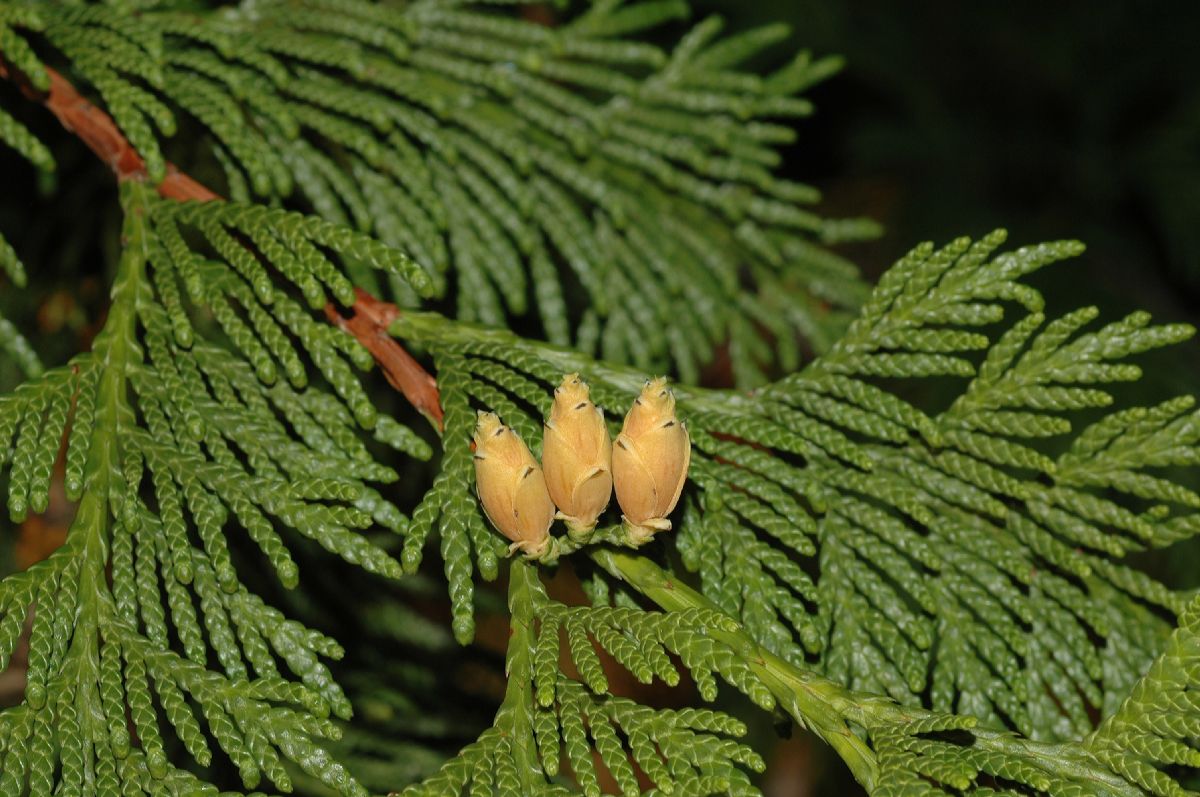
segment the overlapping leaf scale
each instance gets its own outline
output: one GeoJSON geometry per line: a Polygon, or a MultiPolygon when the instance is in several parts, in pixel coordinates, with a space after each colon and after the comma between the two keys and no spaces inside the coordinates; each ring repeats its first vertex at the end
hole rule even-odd
{"type": "MultiPolygon", "coordinates": [[[[83,82],[94,88],[157,181],[166,171],[159,138],[172,136],[178,119],[197,123],[212,135],[216,162],[234,199],[286,199],[296,187],[304,202],[332,222],[348,222],[412,253],[443,289],[449,277],[459,318],[499,325],[535,310],[550,340],[587,346],[609,360],[632,362],[649,371],[673,367],[690,383],[727,338],[742,352],[736,376],[753,384],[777,363],[790,370],[798,364],[797,334],[821,349],[836,336],[865,291],[851,265],[821,245],[874,233],[872,224],[856,220],[824,220],[805,208],[820,199],[815,189],[777,177],[778,149],[795,135],[778,119],[810,113],[808,102],[794,95],[837,70],[838,60],[801,56],[765,79],[742,70],[740,65],[784,37],[780,26],[722,37],[719,19],[703,20],[669,53],[640,39],[687,10],[682,3],[635,2],[595,6],[552,30],[485,7],[412,5],[388,10],[360,1],[334,9],[320,0],[301,3],[259,2],[201,20],[175,11],[129,12],[110,6],[48,8],[44,34],[83,82]],[[725,300],[748,277],[756,288],[738,303],[725,300]],[[595,309],[600,335],[580,335],[593,323],[585,308],[595,309]]],[[[404,281],[391,281],[395,298],[403,305],[413,298],[404,281]]],[[[354,279],[378,290],[377,276],[351,267],[354,279]]]]}
{"type": "Polygon", "coordinates": [[[1109,767],[1151,794],[1161,797],[1178,797],[1193,793],[1185,787],[1200,766],[1200,750],[1196,749],[1197,724],[1200,708],[1198,701],[1196,660],[1200,635],[1200,600],[1193,598],[1179,616],[1179,623],[1162,652],[1128,694],[1117,711],[1107,718],[1086,741],[1086,746],[1109,767]]]}
{"type": "Polygon", "coordinates": [[[325,661],[343,655],[336,642],[291,620],[243,587],[236,564],[248,554],[238,532],[248,536],[286,587],[295,586],[300,575],[285,538],[295,532],[368,571],[398,577],[402,566],[360,533],[374,524],[404,535],[409,521],[380,491],[398,477],[366,448],[364,426],[379,442],[421,459],[432,455],[423,439],[390,418],[379,418],[353,370],[372,361],[348,335],[314,318],[301,297],[319,306],[349,290],[339,264],[349,257],[428,286],[418,265],[360,234],[297,214],[216,203],[175,206],[156,199],[146,185],[128,184],[122,190],[125,243],[107,322],[92,351],[27,382],[0,399],[0,464],[8,473],[8,509],[15,521],[46,509],[55,464],[65,441],[64,483],[78,507],[65,544],[45,561],[0,581],[0,661],[7,665],[32,610],[25,701],[0,713],[4,791],[42,796],[82,789],[85,777],[98,794],[158,794],[209,789],[165,753],[182,745],[187,757],[206,767],[220,754],[233,763],[245,788],[291,789],[290,760],[311,778],[346,796],[367,793],[319,744],[341,734],[328,716],[350,717],[350,704],[325,661]]]}
{"type": "Polygon", "coordinates": [[[705,709],[656,709],[610,693],[597,651],[601,649],[645,683],[656,677],[677,684],[679,676],[673,656],[683,663],[708,701],[716,698],[716,676],[736,686],[766,708],[774,704],[770,692],[740,657],[708,635],[706,627],[729,627],[732,621],[721,613],[696,609],[676,615],[613,607],[569,607],[549,599],[533,565],[515,563],[509,589],[512,629],[507,657],[508,691],[492,726],[450,760],[435,775],[401,792],[408,797],[469,794],[601,795],[601,771],[610,773],[622,795],[678,793],[700,796],[722,794],[758,795],[748,773],[764,769],[763,759],[737,739],[748,731],[743,722],[723,713],[705,709]],[[578,670],[578,679],[560,672],[559,655],[564,642],[578,670]],[[568,766],[573,783],[563,777],[568,766]]]}
{"type": "MultiPolygon", "coordinates": [[[[692,484],[670,538],[715,604],[739,618],[764,647],[789,661],[819,665],[836,680],[910,704],[925,702],[939,711],[971,713],[992,726],[1015,728],[1036,738],[1073,738],[1091,728],[1095,710],[1106,710],[1151,656],[1168,625],[1142,608],[1147,604],[1179,612],[1184,599],[1123,561],[1125,554],[1186,538],[1196,530],[1195,497],[1161,470],[1195,463],[1197,423],[1190,399],[1108,415],[1077,434],[1067,451],[1044,443],[1072,432],[1072,411],[1109,405],[1108,384],[1138,378],[1128,356],[1189,337],[1186,325],[1153,326],[1142,313],[1097,328],[1090,308],[1046,322],[1039,297],[1018,279],[1081,248],[1072,242],[1027,247],[996,255],[1002,232],[973,243],[964,238],[941,250],[921,246],[890,271],[846,337],[805,371],[747,396],[676,387],[679,411],[693,437],[692,484]],[[906,402],[893,379],[972,376],[948,408],[928,414],[906,402]],[[964,328],[990,328],[1016,300],[1026,311],[994,340],[964,328]]],[[[461,358],[454,367],[479,375],[457,389],[475,405],[497,410],[537,448],[544,405],[561,372],[580,371],[615,425],[640,383],[637,375],[575,354],[417,314],[397,324],[396,333],[428,347],[451,347],[461,358]]]]}
{"type": "MultiPolygon", "coordinates": [[[[1115,559],[1147,544],[1162,544],[1178,535],[1152,542],[1150,517],[1161,516],[1169,529],[1187,527],[1191,495],[1165,479],[1145,474],[1147,466],[1190,464],[1195,455],[1184,398],[1157,408],[1158,426],[1184,432],[1179,448],[1140,460],[1125,449],[1131,472],[1123,474],[1120,461],[1098,463],[1089,474],[1060,473],[1060,463],[1079,463],[1089,455],[1048,456],[1038,441],[1071,431],[1063,411],[1107,405],[1111,400],[1100,384],[1137,378],[1140,372],[1121,358],[1189,337],[1191,330],[1181,325],[1150,326],[1142,313],[1088,333],[1080,330],[1096,316],[1089,308],[1045,324],[1039,299],[1011,280],[1079,248],[1073,244],[1043,245],[988,259],[1003,237],[995,233],[977,243],[959,240],[945,249],[918,248],[888,273],[845,339],[809,370],[764,391],[852,431],[874,463],[869,474],[823,476],[821,462],[811,463],[815,478],[839,489],[821,523],[821,607],[832,614],[827,666],[837,679],[911,703],[932,683],[931,705],[1051,738],[1075,737],[1091,726],[1088,711],[1106,704],[1105,680],[1117,677],[1101,665],[1112,623],[1092,609],[1106,583],[1129,616],[1143,599],[1177,610],[1180,598],[1115,559]],[[967,389],[945,412],[925,417],[862,378],[962,374],[975,374],[967,389]],[[1031,310],[991,346],[979,366],[963,356],[982,343],[945,327],[993,323],[1004,309],[994,299],[1015,299],[1031,310]],[[1163,501],[1149,515],[1100,496],[1093,487],[1111,487],[1119,479],[1134,500],[1151,495],[1163,501]],[[912,631],[913,612],[935,620],[942,646],[925,654],[928,637],[912,631]],[[845,523],[844,514],[858,502],[885,509],[886,524],[861,515],[845,523]],[[862,399],[846,409],[812,400],[833,393],[862,399]],[[939,594],[931,602],[926,582],[939,594]]],[[[1099,423],[1113,435],[1126,425],[1117,414],[1099,423]]],[[[1074,446],[1108,437],[1087,429],[1074,446]]],[[[1144,662],[1146,649],[1121,666],[1144,662]]]]}
{"type": "Polygon", "coordinates": [[[1109,771],[1088,751],[1075,743],[1038,747],[1006,746],[1004,736],[978,726],[973,717],[938,715],[906,718],[902,712],[884,712],[886,719],[869,721],[868,733],[878,761],[878,784],[871,793],[888,797],[934,797],[963,794],[982,795],[1020,794],[1118,797],[1138,793],[1129,780],[1114,771],[1109,771]]]}

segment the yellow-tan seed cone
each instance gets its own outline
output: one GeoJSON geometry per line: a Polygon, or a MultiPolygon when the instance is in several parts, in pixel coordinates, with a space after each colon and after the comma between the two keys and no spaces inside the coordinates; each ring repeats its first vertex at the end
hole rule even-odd
{"type": "Polygon", "coordinates": [[[612,445],[602,412],[591,400],[589,387],[575,374],[567,374],[555,392],[554,402],[544,428],[542,463],[548,492],[559,510],[558,517],[564,520],[573,536],[586,535],[594,529],[598,518],[609,503],[612,490],[612,445]]]}
{"type": "Polygon", "coordinates": [[[648,540],[656,531],[671,529],[671,524],[667,517],[676,505],[685,483],[690,459],[690,439],[685,428],[675,415],[675,400],[664,379],[660,378],[647,382],[627,415],[612,452],[612,466],[615,491],[625,519],[635,540],[641,542],[648,540]]]}
{"type": "Polygon", "coordinates": [[[478,494],[485,513],[494,526],[511,541],[510,552],[520,550],[531,558],[543,555],[550,544],[549,529],[553,521],[555,508],[548,493],[542,471],[526,445],[512,429],[504,425],[494,413],[479,412],[474,436],[475,448],[474,457],[478,494]]]}

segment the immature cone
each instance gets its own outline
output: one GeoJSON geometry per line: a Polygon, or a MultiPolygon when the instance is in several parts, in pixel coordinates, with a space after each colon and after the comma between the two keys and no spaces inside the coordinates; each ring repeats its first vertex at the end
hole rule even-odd
{"type": "Polygon", "coordinates": [[[476,447],[474,457],[478,494],[486,515],[496,528],[513,542],[509,553],[520,550],[532,559],[546,554],[550,543],[549,529],[552,523],[555,509],[548,493],[541,468],[519,436],[493,413],[479,412],[474,437],[476,447]]]}
{"type": "Polygon", "coordinates": [[[622,431],[618,436],[612,454],[612,466],[615,491],[633,542],[640,543],[647,541],[656,531],[671,529],[671,524],[667,517],[678,502],[685,481],[690,459],[690,440],[686,430],[675,414],[675,400],[663,377],[647,382],[625,419],[622,431]]]}
{"type": "Polygon", "coordinates": [[[544,429],[543,452],[543,465],[548,492],[559,510],[557,517],[566,521],[571,538],[578,540],[586,538],[595,527],[598,518],[609,502],[612,489],[612,446],[602,412],[590,399],[589,387],[575,374],[567,374],[555,392],[554,402],[544,429]]]}

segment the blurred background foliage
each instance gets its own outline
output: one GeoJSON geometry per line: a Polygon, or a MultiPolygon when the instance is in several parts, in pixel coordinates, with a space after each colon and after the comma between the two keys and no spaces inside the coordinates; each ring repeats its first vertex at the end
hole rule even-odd
{"type": "Polygon", "coordinates": [[[785,21],[792,27],[793,46],[842,54],[848,63],[841,75],[813,90],[818,115],[800,126],[800,139],[784,160],[787,168],[824,188],[833,214],[847,206],[882,221],[886,234],[857,261],[870,271],[881,267],[912,242],[1008,226],[1011,242],[1075,236],[1089,244],[1087,285],[1071,274],[1051,289],[1068,297],[1195,317],[1200,296],[1200,85],[1200,51],[1193,35],[1200,22],[1200,5],[1180,2],[1058,2],[965,3],[942,0],[903,5],[879,0],[770,0],[748,3],[737,0],[700,0],[696,11],[720,13],[738,27],[785,21]]]}
{"type": "MultiPolygon", "coordinates": [[[[780,21],[792,26],[791,38],[775,50],[779,59],[797,48],[845,56],[844,72],[810,92],[817,114],[798,125],[799,140],[783,154],[786,176],[818,186],[825,194],[825,216],[870,216],[884,225],[881,239],[842,250],[873,280],[915,242],[981,234],[1004,225],[1014,245],[1059,238],[1079,238],[1090,247],[1081,260],[1042,272],[1036,283],[1055,312],[1095,303],[1110,320],[1142,307],[1164,321],[1200,322],[1200,46],[1200,4],[1177,2],[1041,2],[984,3],[937,0],[913,4],[876,0],[694,0],[694,19],[718,12],[733,31],[780,21]]],[[[502,614],[480,628],[481,651],[463,656],[445,635],[446,623],[419,583],[400,586],[352,580],[326,557],[312,559],[302,594],[276,595],[276,604],[333,634],[348,648],[341,675],[359,709],[359,730],[346,738],[375,763],[358,774],[382,791],[439,763],[422,752],[430,745],[451,752],[486,724],[504,684],[498,667],[506,635],[502,614]],[[425,673],[404,667],[412,656],[436,663],[442,676],[461,682],[459,707],[448,708],[425,673]],[[402,726],[409,734],[380,750],[370,729],[393,735],[402,726]],[[346,582],[363,586],[347,595],[346,582]]],[[[30,266],[30,290],[0,292],[0,312],[29,332],[46,363],[59,363],[88,344],[103,319],[108,274],[118,221],[112,180],[72,141],[34,109],[19,114],[54,148],[61,168],[53,184],[4,151],[0,154],[0,224],[30,266]]],[[[776,730],[766,721],[757,730],[756,749],[770,750],[764,788],[769,797],[856,793],[841,763],[803,736],[775,741],[776,730]]],[[[1200,343],[1195,341],[1142,360],[1147,376],[1120,398],[1146,404],[1180,393],[1200,393],[1200,343]]],[[[0,516],[0,573],[37,561],[60,541],[72,512],[60,498],[46,515],[15,529],[0,516]]],[[[1193,546],[1160,554],[1148,567],[1180,588],[1200,587],[1200,550],[1193,546]]],[[[20,698],[20,673],[0,674],[0,704],[20,698]]],[[[558,575],[550,585],[562,598],[580,599],[578,585],[558,575]]],[[[19,376],[0,362],[0,389],[11,389],[19,376]]],[[[688,695],[665,689],[660,702],[686,700],[688,695]]],[[[481,597],[484,606],[503,607],[495,593],[481,597]]]]}

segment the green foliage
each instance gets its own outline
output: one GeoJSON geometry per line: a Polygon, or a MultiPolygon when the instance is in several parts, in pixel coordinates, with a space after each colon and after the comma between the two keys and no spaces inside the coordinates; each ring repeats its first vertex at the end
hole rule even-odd
{"type": "MultiPolygon", "coordinates": [[[[420,573],[397,581],[380,578],[366,579],[351,566],[334,562],[321,551],[295,551],[304,573],[303,588],[280,594],[278,607],[289,616],[301,617],[316,627],[333,629],[340,640],[352,641],[345,658],[331,667],[356,712],[350,721],[337,721],[341,737],[324,745],[331,757],[342,764],[371,794],[383,794],[435,774],[452,754],[476,738],[482,728],[486,728],[503,693],[502,658],[483,646],[460,647],[443,619],[427,617],[422,608],[440,599],[444,586],[420,573]],[[347,579],[354,579],[355,589],[346,589],[347,579]]],[[[293,769],[293,784],[298,794],[329,794],[329,789],[313,778],[293,769]]],[[[499,619],[506,608],[502,595],[481,594],[478,611],[484,616],[499,619]]],[[[394,536],[382,531],[377,538],[385,547],[394,536]]]]}
{"type": "Polygon", "coordinates": [[[533,565],[516,561],[510,573],[509,603],[512,627],[506,664],[507,692],[492,727],[448,762],[438,774],[402,793],[407,797],[458,795],[467,787],[471,794],[576,794],[556,779],[563,764],[569,765],[582,794],[597,797],[602,793],[596,770],[597,761],[614,776],[623,795],[643,793],[633,767],[637,766],[661,792],[695,795],[757,793],[742,768],[761,772],[765,764],[755,752],[730,738],[745,735],[746,725],[729,715],[704,709],[656,710],[611,694],[592,640],[645,683],[655,675],[674,685],[680,677],[669,653],[681,660],[709,701],[716,697],[715,672],[767,709],[775,704],[770,692],[751,672],[747,663],[710,638],[707,627],[737,627],[728,617],[712,609],[695,609],[678,616],[632,609],[570,608],[548,598],[533,565]],[[580,677],[571,678],[559,671],[560,648],[564,637],[580,677]]]}
{"type": "MultiPolygon", "coordinates": [[[[976,717],[938,713],[899,705],[886,698],[858,693],[779,658],[751,639],[745,630],[734,626],[711,629],[714,642],[735,652],[791,716],[835,748],[863,786],[873,795],[932,797],[963,794],[1094,795],[1131,797],[1145,794],[1135,773],[1095,752],[1094,740],[1045,744],[983,727],[976,717]]],[[[591,557],[603,570],[662,607],[677,613],[716,608],[709,600],[643,558],[600,549],[591,557]]],[[[1174,794],[1189,794],[1170,776],[1160,773],[1160,787],[1175,789],[1174,794]]],[[[1136,730],[1137,745],[1156,749],[1155,740],[1136,730]]]]}
{"type": "Polygon", "coordinates": [[[1199,681],[1195,664],[1197,647],[1200,642],[1200,598],[1192,600],[1179,618],[1179,625],[1168,641],[1163,652],[1133,688],[1118,710],[1106,719],[1086,741],[1086,745],[1111,768],[1150,793],[1162,797],[1179,797],[1193,793],[1183,788],[1173,775],[1180,767],[1200,768],[1200,751],[1196,748],[1197,726],[1196,686],[1199,681]]]}
{"type": "MultiPolygon", "coordinates": [[[[1131,356],[1189,338],[1189,326],[1152,324],[1144,312],[1100,326],[1091,307],[1052,319],[1025,276],[1083,250],[1069,240],[997,253],[1005,234],[913,249],[866,296],[852,266],[817,245],[868,233],[870,224],[822,220],[807,209],[817,192],[772,174],[792,131],[777,121],[810,111],[797,94],[837,66],[803,56],[766,78],[740,67],[783,33],[773,27],[719,39],[719,21],[700,21],[669,51],[647,43],[652,31],[687,12],[682,2],[603,0],[549,28],[489,6],[424,1],[393,6],[350,0],[251,0],[228,8],[0,2],[2,70],[36,97],[58,81],[42,58],[91,91],[144,163],[145,174],[120,173],[123,225],[107,317],[89,352],[46,370],[12,325],[0,319],[0,344],[30,378],[0,400],[0,470],[13,523],[47,510],[61,451],[64,492],[77,505],[65,544],[44,561],[0,581],[0,665],[7,665],[29,623],[25,700],[0,712],[0,794],[213,794],[232,772],[243,787],[363,795],[370,785],[417,795],[599,794],[605,770],[622,794],[753,795],[762,757],[740,741],[749,727],[721,710],[656,708],[614,693],[610,675],[619,666],[641,683],[691,681],[702,698],[778,710],[828,743],[872,794],[1184,794],[1185,769],[1200,768],[1192,697],[1197,605],[1132,566],[1130,558],[1200,532],[1200,497],[1172,472],[1200,460],[1200,416],[1189,397],[1113,410],[1112,385],[1140,378],[1131,356]],[[542,421],[563,372],[582,372],[615,430],[651,368],[678,372],[678,410],[694,441],[690,476],[673,528],[636,555],[613,521],[586,541],[558,539],[559,561],[584,577],[590,606],[552,599],[534,563],[505,560],[506,542],[488,526],[474,494],[470,444],[476,409],[494,409],[540,453],[542,421]],[[436,539],[450,603],[450,634],[414,612],[402,591],[352,598],[373,640],[406,653],[342,688],[334,677],[342,646],[271,604],[319,618],[325,608],[287,594],[306,567],[305,595],[348,590],[322,569],[351,565],[372,589],[405,575],[410,586],[436,539]],[[438,461],[421,433],[376,407],[367,374],[375,357],[358,339],[318,319],[386,286],[406,308],[386,331],[434,363],[444,414],[438,461]],[[509,623],[503,699],[489,728],[476,734],[480,709],[428,722],[440,696],[461,688],[436,669],[472,639],[490,595],[474,576],[507,582],[509,623]],[[221,176],[231,201],[179,202],[157,196],[169,158],[221,176]],[[741,391],[688,386],[726,343],[741,391]],[[934,383],[954,398],[938,406],[909,398],[934,383]],[[548,344],[510,329],[535,314],[548,344]],[[801,333],[820,355],[798,371],[801,333]],[[435,750],[475,738],[442,764],[435,750]],[[366,722],[351,725],[352,703],[368,707],[366,722]]],[[[55,161],[22,121],[0,111],[0,140],[44,171],[55,161]]],[[[0,268],[15,286],[26,279],[15,250],[0,239],[0,268]]]]}
{"type": "MultiPolygon", "coordinates": [[[[294,195],[329,221],[353,226],[409,253],[433,275],[440,293],[451,283],[456,317],[496,325],[535,312],[547,337],[560,345],[589,339],[607,359],[633,362],[645,370],[673,367],[691,383],[727,337],[741,354],[737,376],[753,383],[777,360],[787,370],[798,365],[797,331],[823,349],[863,293],[852,265],[816,245],[875,234],[873,225],[863,220],[825,220],[802,207],[820,199],[817,190],[771,174],[795,134],[778,120],[808,115],[812,106],[796,94],[837,70],[838,62],[801,56],[765,78],[739,66],[787,34],[777,26],[721,39],[718,18],[698,23],[670,53],[636,38],[689,13],[684,2],[599,3],[554,29],[468,6],[413,3],[385,11],[362,0],[291,2],[265,1],[202,17],[177,11],[43,4],[35,17],[18,3],[9,13],[45,22],[36,28],[98,94],[157,182],[167,170],[161,139],[194,122],[205,132],[232,199],[270,203],[294,195]],[[776,356],[755,324],[775,341],[776,356]],[[582,334],[599,319],[599,335],[582,334]],[[756,289],[741,290],[747,276],[756,289]]],[[[0,138],[44,161],[34,140],[0,116],[0,138]]],[[[13,65],[31,74],[40,68],[25,40],[13,32],[13,65]]],[[[402,280],[390,286],[402,305],[418,299],[402,280]]],[[[378,280],[366,270],[351,268],[355,278],[378,293],[378,280]]]]}
{"type": "Polygon", "coordinates": [[[357,532],[372,523],[402,531],[405,517],[370,485],[398,478],[369,454],[357,429],[374,426],[376,439],[422,454],[393,420],[379,421],[351,367],[368,363],[343,333],[317,323],[282,289],[288,278],[317,305],[350,285],[321,249],[408,276],[417,290],[429,286],[419,266],[366,237],[313,218],[235,205],[182,205],[154,198],[144,186],[129,184],[123,191],[126,241],[105,329],[90,352],[25,384],[0,400],[0,432],[9,468],[7,509],[15,522],[46,509],[54,460],[66,436],[66,492],[80,503],[66,544],[45,562],[0,583],[5,625],[0,655],[11,655],[28,607],[35,607],[24,705],[0,714],[8,749],[4,770],[14,789],[26,780],[35,795],[78,788],[84,773],[95,773],[97,793],[200,786],[194,775],[167,763],[161,717],[191,759],[207,767],[214,742],[233,761],[247,789],[265,779],[286,790],[291,782],[284,759],[346,794],[365,793],[313,740],[339,735],[327,715],[349,718],[351,706],[320,658],[341,657],[339,645],[272,610],[242,584],[231,555],[232,528],[242,528],[285,586],[295,586],[299,572],[277,528],[288,528],[368,571],[399,575],[401,565],[357,532]],[[223,246],[232,230],[261,246],[256,259],[245,248],[223,246]],[[128,705],[140,745],[134,750],[124,719],[128,705]],[[231,298],[247,314],[249,324],[228,308],[231,298]],[[230,344],[209,342],[220,329],[230,344]],[[308,385],[310,366],[323,385],[308,385]]]}
{"type": "MultiPolygon", "coordinates": [[[[1196,463],[1196,417],[1186,397],[1150,409],[1118,410],[1084,427],[1058,456],[1049,455],[1041,440],[1072,433],[1071,412],[1110,405],[1107,383],[1138,378],[1138,368],[1123,360],[1138,352],[1186,339],[1193,331],[1184,325],[1153,326],[1142,312],[1091,331],[1081,330],[1096,314],[1087,308],[1046,323],[1039,294],[1016,280],[1048,263],[1080,252],[1076,243],[1049,244],[993,255],[1004,234],[996,233],[974,244],[963,238],[938,251],[925,244],[891,269],[842,340],[805,370],[745,397],[677,387],[678,405],[695,447],[682,520],[668,537],[712,601],[741,622],[768,650],[797,665],[816,666],[841,683],[940,711],[973,715],[991,727],[1010,727],[1035,738],[1071,739],[1092,729],[1091,711],[1110,709],[1153,656],[1169,626],[1144,608],[1147,603],[1177,613],[1185,599],[1122,561],[1127,553],[1166,545],[1192,534],[1197,520],[1195,494],[1155,473],[1158,468],[1196,463]],[[905,379],[969,377],[959,397],[941,412],[926,413],[901,398],[905,379]],[[1002,319],[1004,298],[1020,300],[1026,314],[996,339],[979,332],[1002,319]]],[[[413,517],[437,517],[451,582],[466,584],[473,525],[483,529],[482,514],[468,496],[456,501],[452,491],[470,484],[471,400],[497,411],[537,449],[549,392],[563,372],[580,371],[615,425],[640,387],[642,375],[500,332],[468,329],[429,315],[407,314],[393,325],[395,334],[435,352],[447,411],[444,471],[413,517]]],[[[406,540],[407,553],[424,541],[424,529],[406,540]]]]}

